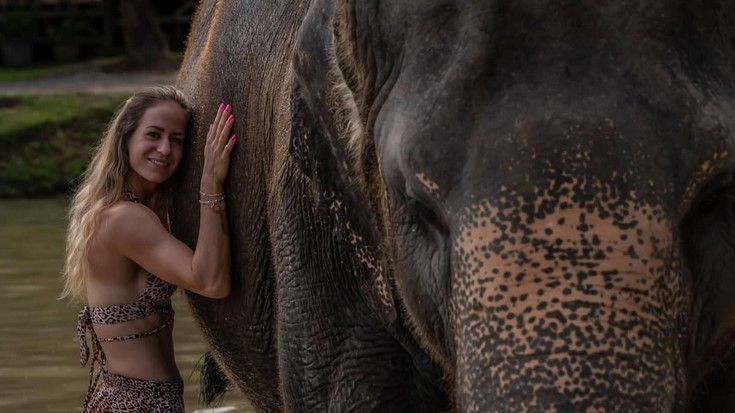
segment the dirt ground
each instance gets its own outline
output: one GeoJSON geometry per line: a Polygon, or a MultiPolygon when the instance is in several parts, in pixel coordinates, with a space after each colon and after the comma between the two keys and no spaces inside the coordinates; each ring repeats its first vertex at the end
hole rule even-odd
{"type": "Polygon", "coordinates": [[[111,73],[96,71],[80,71],[75,73],[66,75],[49,77],[27,81],[13,82],[0,82],[0,94],[8,95],[19,94],[39,94],[70,93],[74,92],[103,94],[114,93],[131,93],[143,87],[159,84],[173,84],[176,79],[177,72],[173,71],[167,72],[151,72],[139,71],[133,72],[111,73]]]}

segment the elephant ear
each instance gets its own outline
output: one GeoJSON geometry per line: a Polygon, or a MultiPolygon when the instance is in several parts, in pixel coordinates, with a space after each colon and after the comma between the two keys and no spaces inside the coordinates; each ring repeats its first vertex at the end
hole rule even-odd
{"type": "Polygon", "coordinates": [[[689,385],[693,391],[692,400],[694,411],[735,411],[735,326],[735,175],[725,174],[710,183],[702,192],[682,226],[682,232],[687,263],[693,275],[694,301],[692,308],[692,339],[689,358],[689,385]]]}
{"type": "Polygon", "coordinates": [[[387,266],[380,245],[380,239],[366,192],[358,183],[359,177],[352,165],[348,143],[353,126],[344,115],[344,104],[346,83],[334,57],[333,8],[331,1],[317,0],[312,5],[301,26],[293,62],[296,77],[291,99],[292,127],[289,148],[292,157],[304,174],[311,178],[315,201],[319,212],[331,218],[337,236],[352,249],[360,274],[355,274],[372,309],[383,317],[385,322],[392,324],[396,321],[397,315],[393,290],[387,276],[387,266]]]}

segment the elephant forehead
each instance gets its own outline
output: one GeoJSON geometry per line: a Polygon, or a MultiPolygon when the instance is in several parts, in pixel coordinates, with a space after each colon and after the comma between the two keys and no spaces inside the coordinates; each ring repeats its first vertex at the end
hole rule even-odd
{"type": "Polygon", "coordinates": [[[474,382],[489,384],[500,393],[543,394],[546,390],[571,399],[583,399],[590,389],[612,388],[624,394],[670,394],[683,377],[674,366],[675,340],[685,308],[681,278],[675,266],[671,224],[660,207],[639,201],[633,193],[621,198],[611,198],[599,193],[581,204],[571,183],[567,196],[549,196],[546,190],[531,200],[508,195],[478,202],[468,209],[453,245],[455,262],[452,290],[453,323],[457,332],[458,375],[470,393],[474,382]],[[517,390],[520,382],[535,389],[532,393],[517,390]],[[630,377],[630,372],[637,372],[639,377],[630,377]]]}

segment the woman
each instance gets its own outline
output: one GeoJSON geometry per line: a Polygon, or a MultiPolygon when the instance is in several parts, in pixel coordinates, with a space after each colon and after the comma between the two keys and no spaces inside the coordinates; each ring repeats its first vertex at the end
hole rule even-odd
{"type": "Polygon", "coordinates": [[[79,317],[78,332],[82,366],[91,355],[85,339],[87,329],[91,334],[92,372],[84,409],[88,412],[183,412],[183,386],[174,358],[172,338],[173,315],[169,298],[177,286],[207,297],[224,298],[230,291],[229,269],[230,256],[224,200],[223,187],[236,137],[230,134],[234,119],[229,106],[220,105],[208,132],[200,188],[200,224],[196,250],[192,250],[169,233],[170,182],[182,158],[190,115],[187,102],[182,93],[173,87],[156,87],[135,94],[118,110],[100,143],[71,205],[66,255],[64,296],[73,296],[87,302],[79,317]],[[99,360],[100,371],[94,375],[94,365],[99,360]]]}

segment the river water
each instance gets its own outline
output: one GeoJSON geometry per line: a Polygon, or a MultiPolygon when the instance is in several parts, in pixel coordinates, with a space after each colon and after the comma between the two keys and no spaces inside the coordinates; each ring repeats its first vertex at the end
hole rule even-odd
{"type": "MultiPolygon", "coordinates": [[[[74,339],[77,313],[80,306],[57,300],[61,287],[60,271],[63,261],[67,198],[23,200],[0,200],[0,333],[0,411],[57,412],[79,412],[89,381],[89,369],[80,367],[78,360],[78,346],[74,339]]],[[[205,408],[197,399],[199,374],[194,368],[207,348],[180,291],[173,298],[176,320],[174,334],[177,362],[185,383],[186,412],[248,412],[253,410],[236,391],[230,392],[218,409],[205,408]]]]}

